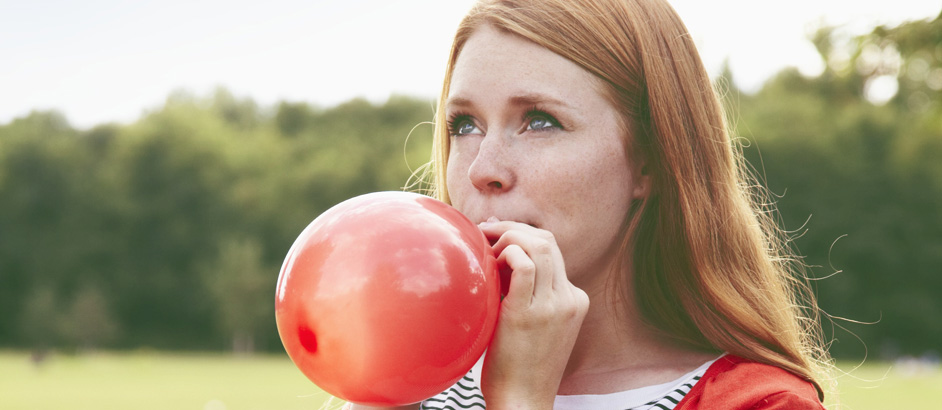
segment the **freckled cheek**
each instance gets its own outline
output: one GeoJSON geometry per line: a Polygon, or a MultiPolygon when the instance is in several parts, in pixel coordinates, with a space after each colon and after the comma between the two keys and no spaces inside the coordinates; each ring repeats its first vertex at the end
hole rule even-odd
{"type": "Polygon", "coordinates": [[[594,164],[581,161],[571,161],[567,165],[549,168],[544,170],[542,180],[548,191],[556,191],[561,196],[566,197],[570,197],[572,201],[580,202],[590,200],[592,200],[584,195],[596,191],[600,178],[604,177],[600,172],[602,169],[594,164]]]}
{"type": "Polygon", "coordinates": [[[449,156],[446,172],[446,186],[453,205],[457,207],[460,204],[465,192],[470,185],[470,181],[468,177],[468,166],[467,162],[463,156],[457,154],[453,151],[449,156]]]}
{"type": "Polygon", "coordinates": [[[631,183],[627,163],[618,155],[586,155],[577,160],[572,160],[567,167],[559,167],[553,175],[543,180],[551,187],[551,191],[556,192],[561,205],[567,208],[568,217],[577,218],[593,215],[583,223],[594,225],[605,226],[612,224],[618,225],[620,221],[610,220],[604,215],[627,213],[627,206],[631,183]]]}

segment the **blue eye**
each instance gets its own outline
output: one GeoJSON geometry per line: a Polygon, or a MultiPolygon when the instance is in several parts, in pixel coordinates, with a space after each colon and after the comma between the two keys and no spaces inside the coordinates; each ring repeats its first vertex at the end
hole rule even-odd
{"type": "Polygon", "coordinates": [[[479,134],[481,133],[470,116],[458,114],[460,115],[454,115],[448,122],[448,128],[451,135],[455,136],[473,134],[479,134]]]}
{"type": "Polygon", "coordinates": [[[459,123],[456,130],[458,134],[469,134],[473,132],[476,127],[473,122],[469,120],[466,120],[459,123]]]}
{"type": "Polygon", "coordinates": [[[546,128],[552,127],[553,125],[548,119],[540,117],[534,117],[536,118],[531,118],[529,124],[528,129],[534,130],[538,130],[546,128]]]}
{"type": "Polygon", "coordinates": [[[527,120],[527,130],[533,130],[537,131],[554,129],[555,128],[560,129],[562,128],[556,119],[543,111],[534,109],[529,111],[526,116],[527,120]]]}

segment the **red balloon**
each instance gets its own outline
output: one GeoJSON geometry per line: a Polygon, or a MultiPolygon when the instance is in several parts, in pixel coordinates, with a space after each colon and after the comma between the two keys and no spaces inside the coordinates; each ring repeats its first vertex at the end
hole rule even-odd
{"type": "Polygon", "coordinates": [[[501,289],[494,256],[483,233],[461,213],[440,201],[414,193],[382,192],[356,197],[338,204],[315,219],[297,238],[285,260],[277,282],[275,309],[279,334],[289,356],[305,375],[324,391],[346,400],[366,405],[387,406],[415,403],[448,389],[470,369],[489,343],[496,324],[501,289]]]}

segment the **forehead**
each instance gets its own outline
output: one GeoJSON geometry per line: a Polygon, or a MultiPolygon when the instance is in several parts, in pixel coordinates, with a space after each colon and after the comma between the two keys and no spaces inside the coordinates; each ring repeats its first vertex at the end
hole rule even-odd
{"type": "Polygon", "coordinates": [[[516,35],[504,32],[490,25],[483,25],[475,30],[468,39],[457,58],[452,75],[449,90],[449,99],[474,100],[478,99],[511,98],[518,95],[544,94],[552,98],[577,104],[602,98],[600,91],[600,82],[591,74],[571,61],[535,43],[516,35]]]}

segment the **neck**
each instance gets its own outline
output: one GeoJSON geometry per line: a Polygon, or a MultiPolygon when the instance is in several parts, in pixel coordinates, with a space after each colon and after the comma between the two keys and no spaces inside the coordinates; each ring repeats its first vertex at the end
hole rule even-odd
{"type": "MultiPolygon", "coordinates": [[[[597,275],[593,283],[578,284],[590,296],[590,307],[571,355],[560,388],[560,394],[603,394],[668,382],[694,369],[715,356],[711,353],[704,354],[678,346],[660,336],[642,321],[639,313],[634,306],[630,281],[617,286],[617,281],[625,281],[629,276],[616,273],[616,278],[609,275],[597,275]]],[[[617,272],[614,268],[608,272],[617,272]]]]}

